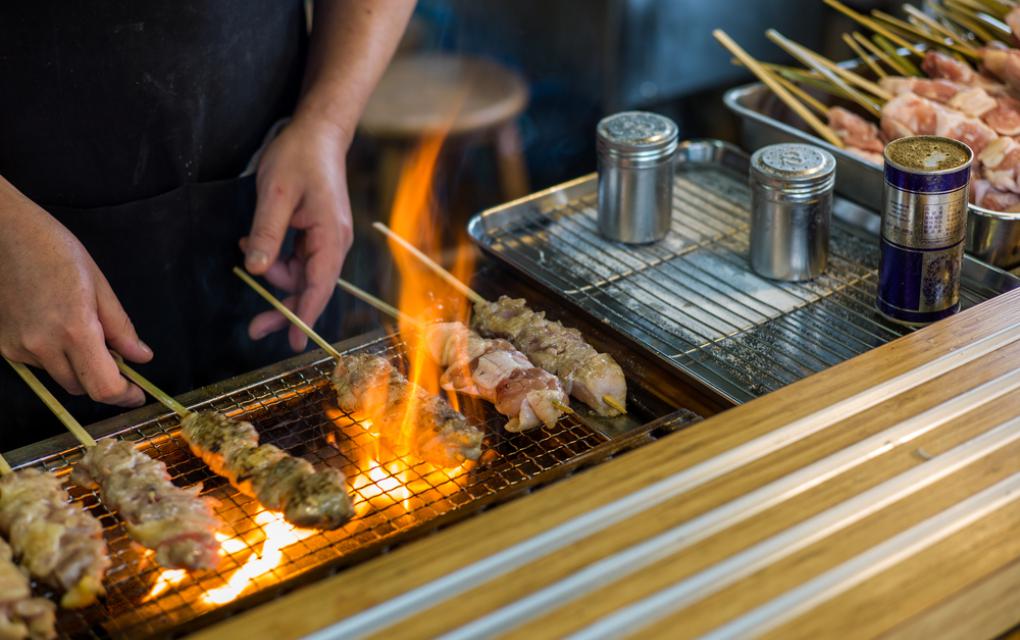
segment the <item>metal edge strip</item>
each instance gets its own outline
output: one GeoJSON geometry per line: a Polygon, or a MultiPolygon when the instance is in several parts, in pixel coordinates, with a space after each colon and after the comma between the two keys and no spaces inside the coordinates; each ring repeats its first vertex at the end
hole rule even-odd
{"type": "MultiPolygon", "coordinates": [[[[1020,439],[1020,417],[1016,417],[956,447],[845,501],[649,596],[611,614],[569,636],[573,640],[587,640],[615,637],[640,630],[757,572],[872,515],[1020,439]]],[[[752,627],[739,626],[741,631],[734,634],[727,633],[719,637],[746,636],[750,629],[758,629],[762,619],[755,616],[756,624],[752,627]]]]}
{"type": "Polygon", "coordinates": [[[443,635],[443,640],[462,640],[504,633],[556,608],[633,574],[787,500],[804,493],[835,477],[938,428],[946,423],[1020,388],[1020,368],[983,384],[789,474],[755,490],[655,536],[597,561],[579,571],[443,635]]]}
{"type": "Polygon", "coordinates": [[[715,630],[703,637],[715,639],[759,636],[797,617],[943,540],[1001,508],[1020,499],[1020,472],[893,537],[829,571],[715,630]]]}
{"type": "Polygon", "coordinates": [[[1014,323],[996,332],[792,422],[775,430],[616,500],[566,521],[539,534],[312,633],[306,637],[312,640],[359,637],[391,626],[399,621],[502,575],[520,565],[548,555],[570,544],[717,478],[836,423],[1020,339],[1020,323],[1014,323]]]}

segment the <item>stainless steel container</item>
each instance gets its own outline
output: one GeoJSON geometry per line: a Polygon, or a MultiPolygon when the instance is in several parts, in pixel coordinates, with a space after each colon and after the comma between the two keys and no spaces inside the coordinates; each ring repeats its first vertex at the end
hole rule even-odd
{"type": "Polygon", "coordinates": [[[827,266],[829,233],[835,175],[835,158],[826,151],[810,145],[788,143],[769,146],[758,150],[751,156],[750,179],[752,192],[749,251],[752,270],[769,279],[788,281],[810,280],[821,274],[827,266]]]}
{"type": "MultiPolygon", "coordinates": [[[[795,119],[784,105],[773,97],[766,86],[756,83],[728,90],[724,98],[725,105],[742,119],[742,143],[745,148],[754,149],[773,143],[800,141],[820,146],[831,152],[837,159],[839,178],[836,191],[844,197],[876,211],[881,210],[883,175],[881,165],[858,157],[845,150],[836,148],[813,134],[794,125],[795,119]]],[[[970,204],[969,209],[967,237],[965,247],[967,253],[983,261],[1007,270],[1020,265],[1020,212],[1001,212],[970,204]]],[[[857,62],[853,61],[840,65],[866,73],[857,62]]]]}
{"type": "Polygon", "coordinates": [[[636,244],[650,243],[664,238],[671,227],[674,160],[678,142],[678,128],[670,119],[653,113],[633,111],[620,113],[604,118],[597,127],[598,177],[598,225],[601,233],[610,240],[636,244]]]}

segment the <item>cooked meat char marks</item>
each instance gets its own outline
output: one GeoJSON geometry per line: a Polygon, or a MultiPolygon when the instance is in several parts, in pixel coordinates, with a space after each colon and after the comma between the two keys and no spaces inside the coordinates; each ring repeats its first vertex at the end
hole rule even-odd
{"type": "Polygon", "coordinates": [[[483,338],[460,322],[442,322],[429,325],[426,331],[426,340],[433,358],[445,369],[441,381],[443,388],[479,397],[493,404],[498,411],[510,419],[506,426],[507,431],[516,432],[544,425],[552,427],[564,412],[561,408],[569,403],[569,398],[558,378],[554,375],[532,364],[526,356],[506,340],[483,338]]]}
{"type": "Polygon", "coordinates": [[[26,469],[0,478],[0,530],[10,542],[19,561],[35,578],[63,592],[61,605],[67,608],[87,607],[104,593],[102,581],[110,562],[100,523],[88,512],[68,503],[68,498],[60,480],[53,474],[34,469],[26,469]]]}
{"type": "Polygon", "coordinates": [[[345,486],[342,472],[329,467],[318,470],[308,461],[291,455],[271,444],[259,444],[259,435],[252,424],[210,412],[191,414],[182,421],[182,434],[194,453],[206,462],[216,473],[225,477],[240,491],[255,498],[268,509],[282,512],[286,520],[298,526],[335,530],[354,515],[353,507],[345,486]]]}
{"type": "Polygon", "coordinates": [[[506,338],[525,354],[535,365],[556,375],[569,393],[605,416],[618,415],[618,411],[603,401],[608,396],[622,407],[626,404],[626,380],[622,370],[611,356],[597,352],[583,337],[579,331],[546,319],[544,313],[531,310],[523,299],[512,299],[504,295],[498,301],[476,303],[473,321],[474,327],[482,336],[506,338]]]}
{"type": "Polygon", "coordinates": [[[74,481],[88,488],[99,487],[105,504],[119,513],[130,535],[142,545],[156,552],[156,561],[164,567],[194,570],[214,567],[219,561],[219,546],[214,534],[221,526],[210,499],[200,497],[201,485],[184,488],[173,485],[164,463],[138,451],[130,442],[106,439],[89,449],[71,474],[74,481]]]}
{"type": "Polygon", "coordinates": [[[33,597],[29,580],[14,562],[11,547],[0,538],[0,638],[18,640],[28,638],[33,640],[55,638],[55,605],[44,598],[33,597]]]}
{"type": "Polygon", "coordinates": [[[345,356],[339,361],[333,375],[333,382],[340,408],[347,412],[371,419],[382,438],[392,446],[400,445],[404,439],[400,433],[406,407],[409,400],[413,402],[416,428],[409,446],[412,454],[437,466],[450,467],[458,466],[466,460],[477,460],[481,452],[482,432],[470,424],[464,416],[453,409],[445,399],[431,394],[411,383],[385,359],[377,355],[357,354],[345,356]]]}

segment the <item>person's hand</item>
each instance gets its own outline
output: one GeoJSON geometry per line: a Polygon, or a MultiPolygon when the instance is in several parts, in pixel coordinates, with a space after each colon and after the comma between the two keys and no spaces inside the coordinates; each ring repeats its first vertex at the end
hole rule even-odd
{"type": "MultiPolygon", "coordinates": [[[[257,205],[250,234],[241,240],[246,269],[252,274],[265,276],[269,282],[291,294],[283,301],[309,325],[313,325],[328,303],[353,238],[351,215],[346,182],[345,158],[350,138],[332,123],[310,117],[296,117],[269,146],[260,162],[257,175],[257,205]],[[289,227],[299,231],[292,256],[280,255],[281,245],[289,227]]],[[[258,314],[249,325],[249,336],[257,340],[288,325],[283,315],[274,310],[258,314]]],[[[297,327],[292,327],[289,336],[291,346],[297,351],[305,349],[307,338],[297,327]]]]}
{"type": "Polygon", "coordinates": [[[80,242],[59,222],[0,178],[0,223],[4,226],[0,238],[0,353],[11,360],[42,368],[69,393],[79,395],[86,393],[95,401],[122,406],[139,406],[145,402],[144,392],[121,376],[109,349],[113,349],[135,363],[152,359],[152,351],[138,337],[131,322],[105,278],[80,242]]]}

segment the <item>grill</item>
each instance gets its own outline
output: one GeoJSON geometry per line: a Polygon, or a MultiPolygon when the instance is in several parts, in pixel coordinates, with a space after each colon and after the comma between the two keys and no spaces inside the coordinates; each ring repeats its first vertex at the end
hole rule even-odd
{"type": "MultiPolygon", "coordinates": [[[[191,574],[166,574],[131,539],[116,516],[105,509],[97,493],[70,486],[73,499],[90,509],[103,522],[113,564],[106,581],[108,596],[102,604],[80,611],[60,610],[59,629],[62,637],[129,638],[176,634],[192,630],[242,608],[253,606],[294,586],[382,552],[393,546],[628,448],[650,441],[659,433],[685,426],[699,417],[688,410],[676,410],[631,380],[630,416],[606,422],[579,414],[563,418],[554,428],[509,435],[500,429],[504,421],[490,409],[461,398],[463,412],[475,423],[486,425],[485,456],[476,467],[451,474],[380,450],[367,428],[336,407],[327,381],[333,362],[320,354],[303,356],[215,387],[203,401],[188,403],[252,421],[264,440],[317,464],[334,466],[346,473],[358,515],[342,529],[330,532],[298,531],[284,541],[278,566],[254,580],[236,599],[227,599],[220,590],[253,557],[270,557],[275,551],[265,548],[267,528],[290,528],[281,522],[267,525],[259,503],[236,492],[223,478],[213,475],[178,436],[177,418],[162,412],[133,424],[99,430],[137,443],[141,450],[164,461],[178,485],[204,484],[204,493],[219,500],[218,512],[226,524],[225,556],[217,570],[191,574]],[[406,462],[399,478],[394,476],[395,462],[406,462]],[[150,597],[161,579],[164,591],[150,597]]],[[[84,451],[78,446],[17,464],[45,468],[65,477],[84,451]]],[[[385,354],[400,363],[400,349],[391,336],[371,336],[348,345],[344,353],[366,350],[385,354]]],[[[24,460],[26,449],[9,456],[16,462],[24,460]]],[[[52,442],[34,445],[31,452],[53,447],[52,442]]],[[[37,591],[51,598],[55,596],[37,584],[37,591]]]]}
{"type": "MultiPolygon", "coordinates": [[[[878,265],[877,216],[838,198],[826,274],[808,283],[771,282],[754,274],[747,266],[750,191],[747,185],[747,155],[717,140],[682,144],[674,191],[674,218],[670,235],[662,242],[647,246],[621,245],[604,240],[596,230],[597,197],[593,175],[477,215],[470,224],[470,233],[489,253],[525,273],[585,311],[645,345],[669,363],[689,373],[737,403],[750,400],[904,335],[909,329],[887,321],[874,310],[878,265]]],[[[1019,280],[968,258],[963,277],[962,300],[964,309],[1020,284],[1019,280]]]]}

